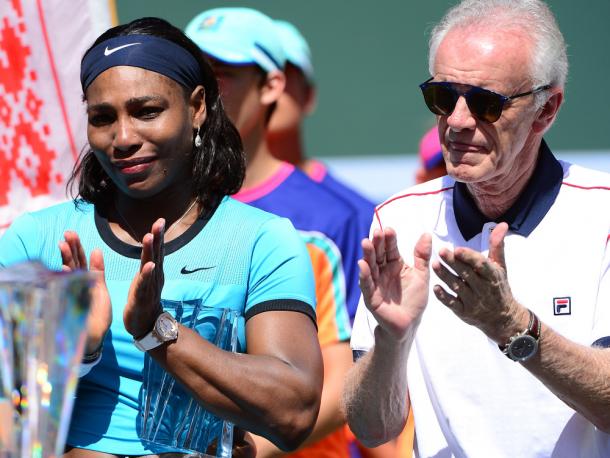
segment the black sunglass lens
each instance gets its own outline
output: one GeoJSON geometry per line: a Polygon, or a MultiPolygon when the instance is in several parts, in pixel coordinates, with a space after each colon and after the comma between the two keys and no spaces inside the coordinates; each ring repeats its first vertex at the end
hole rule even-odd
{"type": "Polygon", "coordinates": [[[427,106],[434,114],[441,115],[448,115],[452,113],[457,101],[458,95],[453,89],[447,86],[439,84],[428,84],[422,88],[423,95],[427,106]]]}
{"type": "Polygon", "coordinates": [[[479,89],[468,94],[466,98],[469,109],[474,116],[487,122],[492,123],[498,120],[502,112],[503,106],[503,101],[500,95],[487,90],[479,89]]]}

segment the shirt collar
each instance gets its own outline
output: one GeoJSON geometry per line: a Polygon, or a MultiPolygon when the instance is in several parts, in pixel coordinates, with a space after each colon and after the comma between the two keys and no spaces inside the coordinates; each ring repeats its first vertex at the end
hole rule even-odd
{"type": "Polygon", "coordinates": [[[554,202],[559,192],[563,178],[563,169],[559,161],[555,158],[544,140],[542,140],[536,168],[524,190],[512,207],[508,209],[506,213],[494,220],[491,220],[480,212],[463,182],[456,182],[453,191],[453,202],[454,212],[459,229],[465,240],[470,240],[482,231],[484,224],[492,221],[508,223],[510,231],[528,237],[542,220],[554,202]]]}

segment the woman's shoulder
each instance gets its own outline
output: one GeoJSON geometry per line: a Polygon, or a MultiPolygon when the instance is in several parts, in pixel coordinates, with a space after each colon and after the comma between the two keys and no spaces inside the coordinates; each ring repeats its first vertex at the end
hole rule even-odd
{"type": "Polygon", "coordinates": [[[64,222],[69,221],[73,224],[76,220],[80,220],[84,219],[93,212],[93,205],[85,202],[72,200],[55,204],[44,208],[26,212],[17,217],[10,226],[14,228],[21,228],[33,225],[42,227],[57,226],[62,226],[64,222]]]}
{"type": "Polygon", "coordinates": [[[93,204],[80,200],[71,200],[62,202],[34,211],[28,213],[32,218],[39,219],[74,217],[80,217],[91,213],[94,209],[93,204]]]}
{"type": "Polygon", "coordinates": [[[42,209],[25,213],[16,218],[0,239],[0,265],[9,265],[15,262],[30,259],[40,259],[44,261],[52,257],[51,253],[55,253],[57,249],[57,243],[63,236],[64,231],[68,229],[80,232],[88,221],[88,216],[93,210],[93,206],[86,204],[79,207],[72,200],[50,206],[42,209]]]}

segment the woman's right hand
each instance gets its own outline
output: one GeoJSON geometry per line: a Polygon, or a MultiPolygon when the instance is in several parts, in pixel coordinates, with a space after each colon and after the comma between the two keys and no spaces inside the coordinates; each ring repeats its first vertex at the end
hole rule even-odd
{"type": "Polygon", "coordinates": [[[150,232],[145,235],[142,241],[142,250],[139,270],[134,277],[130,286],[123,314],[123,319],[126,331],[130,333],[135,339],[141,338],[153,329],[156,320],[162,311],[161,300],[161,293],[164,283],[163,261],[164,257],[164,251],[163,246],[164,242],[165,220],[159,217],[153,224],[150,232]]]}
{"type": "Polygon", "coordinates": [[[87,338],[85,346],[85,354],[90,354],[96,351],[102,344],[104,337],[112,322],[112,310],[110,297],[105,280],[103,255],[100,249],[94,249],[91,253],[88,265],[85,253],[77,233],[72,231],[65,231],[64,240],[59,242],[59,248],[62,256],[62,271],[89,270],[94,276],[94,284],[91,290],[91,303],[86,325],[87,333],[87,338]]]}

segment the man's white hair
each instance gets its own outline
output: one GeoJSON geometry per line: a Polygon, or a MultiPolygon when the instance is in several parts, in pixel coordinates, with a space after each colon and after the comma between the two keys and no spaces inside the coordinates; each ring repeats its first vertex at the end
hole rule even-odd
{"type": "MultiPolygon", "coordinates": [[[[481,25],[501,28],[512,27],[521,28],[531,36],[534,44],[530,67],[530,76],[534,87],[549,84],[563,88],[566,80],[568,69],[568,62],[565,42],[554,16],[546,4],[539,0],[464,0],[457,5],[450,9],[432,31],[429,43],[429,74],[434,75],[433,68],[437,50],[444,37],[451,28],[481,25]]],[[[545,93],[538,93],[536,99],[536,105],[542,106],[547,98],[545,93]]]]}

